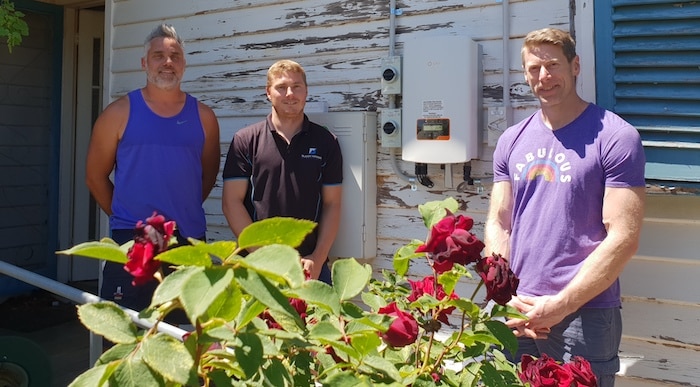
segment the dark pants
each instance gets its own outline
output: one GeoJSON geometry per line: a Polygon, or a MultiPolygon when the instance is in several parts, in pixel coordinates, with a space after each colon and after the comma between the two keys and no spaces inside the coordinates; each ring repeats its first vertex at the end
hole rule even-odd
{"type": "Polygon", "coordinates": [[[528,354],[538,357],[545,353],[556,360],[568,362],[575,356],[581,356],[590,362],[592,370],[596,375],[600,387],[614,387],[616,373],[619,369],[620,363],[618,355],[622,332],[621,312],[619,307],[613,308],[586,308],[580,309],[553,327],[547,339],[518,338],[519,347],[516,355],[511,357],[507,355],[511,361],[520,362],[522,354],[528,354]]]}
{"type": "Polygon", "coordinates": [[[319,281],[321,281],[327,284],[332,285],[332,282],[331,271],[328,264],[327,260],[325,263],[324,261],[319,277],[319,281]]]}
{"type": "MultiPolygon", "coordinates": [[[[103,278],[100,293],[101,298],[112,301],[120,305],[139,312],[147,308],[150,304],[155,290],[159,283],[155,279],[139,286],[132,286],[133,277],[124,269],[124,265],[114,262],[106,261],[103,270],[103,278]]],[[[133,239],[134,235],[134,231],[130,229],[128,230],[121,229],[112,231],[111,236],[114,241],[121,245],[133,239]]],[[[178,310],[168,315],[166,321],[172,324],[187,324],[189,322],[183,312],[178,310]]],[[[189,243],[183,238],[176,234],[178,245],[189,243]]],[[[169,274],[172,270],[164,265],[163,270],[165,275],[169,274]]],[[[204,240],[204,237],[198,239],[204,240]]]]}

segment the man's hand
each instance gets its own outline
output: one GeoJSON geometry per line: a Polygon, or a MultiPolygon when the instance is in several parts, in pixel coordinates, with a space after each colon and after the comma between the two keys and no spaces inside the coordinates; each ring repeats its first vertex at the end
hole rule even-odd
{"type": "MultiPolygon", "coordinates": [[[[534,339],[546,339],[550,330],[550,326],[540,326],[538,327],[530,326],[531,319],[509,319],[506,324],[513,332],[516,337],[528,337],[534,339]]],[[[536,297],[514,296],[508,304],[527,316],[529,317],[535,306],[534,300],[536,300],[536,297]]]]}
{"type": "Polygon", "coordinates": [[[306,272],[310,273],[310,279],[319,279],[322,268],[323,262],[317,263],[311,255],[301,258],[302,267],[306,272]]]}

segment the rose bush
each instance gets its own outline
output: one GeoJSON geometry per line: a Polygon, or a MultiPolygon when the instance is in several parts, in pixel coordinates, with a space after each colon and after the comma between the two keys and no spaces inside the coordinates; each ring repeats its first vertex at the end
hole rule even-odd
{"type": "MultiPolygon", "coordinates": [[[[140,312],[140,317],[156,323],[149,331],[138,328],[121,308],[108,301],[78,307],[79,320],[91,330],[115,343],[92,368],[75,379],[72,386],[240,386],[244,385],[287,386],[507,386],[522,385],[521,379],[537,387],[543,373],[529,368],[520,370],[505,358],[504,351],[516,351],[517,339],[502,321],[507,317],[525,318],[507,304],[519,283],[502,257],[480,257],[484,244],[471,233],[473,219],[455,214],[459,203],[450,198],[418,206],[428,233],[427,241],[413,240],[394,254],[394,272],[383,271],[381,278],[373,278],[371,268],[351,258],[337,260],[332,267],[333,286],[306,277],[295,248],[315,226],[313,222],[287,218],[274,218],[254,223],[243,231],[237,241],[203,242],[191,239],[192,244],[168,249],[173,225],[157,214],[137,226],[135,241],[120,246],[109,239],[85,243],[59,253],[80,255],[123,263],[137,284],[149,278],[161,281],[148,308],[140,312]],[[195,329],[180,340],[157,331],[157,324],[175,309],[183,309],[195,329]],[[470,298],[461,297],[453,291],[460,278],[471,277],[470,264],[486,286],[490,307],[474,299],[479,287],[470,298]],[[406,278],[410,264],[427,264],[434,273],[418,281],[406,278]],[[160,274],[160,263],[176,267],[165,279],[160,274]],[[245,257],[240,254],[247,248],[256,248],[245,257]]],[[[572,381],[587,377],[584,366],[579,371],[572,381]]]]}
{"type": "Polygon", "coordinates": [[[521,369],[519,373],[520,380],[532,386],[543,387],[547,386],[558,387],[593,387],[597,386],[597,380],[590,367],[590,363],[580,356],[574,356],[571,362],[560,364],[545,354],[538,358],[528,355],[523,355],[521,362],[521,369]]]}

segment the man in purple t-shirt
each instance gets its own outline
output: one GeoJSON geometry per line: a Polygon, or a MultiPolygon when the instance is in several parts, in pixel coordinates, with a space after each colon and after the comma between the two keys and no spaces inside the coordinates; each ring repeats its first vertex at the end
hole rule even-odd
{"type": "Polygon", "coordinates": [[[518,361],[523,353],[539,357],[544,353],[560,361],[568,361],[574,356],[582,356],[590,362],[601,386],[612,386],[619,367],[618,351],[621,337],[620,290],[618,278],[624,267],[637,250],[644,209],[644,154],[639,135],[635,128],[613,113],[580,99],[576,91],[576,78],[581,70],[573,38],[565,31],[547,28],[527,34],[521,51],[525,77],[542,108],[528,118],[506,130],[499,140],[494,153],[494,182],[485,233],[486,254],[499,254],[508,259],[512,270],[520,279],[518,295],[509,303],[527,316],[527,320],[511,319],[507,323],[518,336],[519,349],[512,359],[518,361]]]}

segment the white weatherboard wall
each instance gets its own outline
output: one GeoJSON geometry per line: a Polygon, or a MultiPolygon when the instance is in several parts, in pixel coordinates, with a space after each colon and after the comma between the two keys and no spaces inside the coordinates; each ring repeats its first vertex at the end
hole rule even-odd
{"type": "MultiPolygon", "coordinates": [[[[143,37],[162,20],[174,24],[186,41],[187,67],[183,87],[215,110],[220,122],[222,163],[234,132],[266,115],[271,107],[264,96],[266,69],[277,59],[294,59],[306,68],[309,86],[309,102],[328,105],[328,111],[377,111],[389,107],[380,82],[382,61],[389,56],[389,2],[368,1],[274,0],[206,0],[190,2],[159,0],[109,0],[105,2],[107,18],[105,69],[107,102],[143,84],[145,78],[140,67],[143,37]]],[[[666,196],[648,202],[642,247],[623,275],[625,338],[622,350],[636,362],[627,366],[618,386],[700,385],[700,349],[697,338],[700,326],[696,282],[700,272],[698,267],[700,203],[697,198],[666,196]],[[656,248],[655,239],[663,243],[663,250],[656,248]]],[[[511,124],[531,114],[538,106],[523,78],[519,49],[526,32],[548,26],[576,31],[582,69],[578,87],[587,99],[593,98],[594,28],[592,0],[540,0],[499,2],[488,0],[406,0],[397,3],[402,12],[397,18],[396,55],[403,56],[403,45],[408,39],[449,35],[469,36],[482,47],[481,64],[483,135],[491,123],[500,129],[505,118],[511,124]],[[509,91],[508,115],[486,114],[503,108],[503,90],[509,91]],[[504,50],[503,30],[508,30],[504,50]]],[[[459,200],[461,213],[475,218],[475,234],[481,238],[489,197],[488,181],[494,144],[481,142],[477,160],[472,161],[472,176],[483,180],[486,190],[446,188],[442,166],[430,164],[427,172],[436,185],[429,189],[419,185],[416,190],[396,173],[396,168],[412,174],[414,164],[394,159],[387,148],[378,147],[376,157],[377,252],[372,264],[375,273],[392,268],[393,252],[412,239],[424,239],[427,235],[417,210],[418,204],[451,196],[459,200]]],[[[232,235],[221,212],[221,179],[205,203],[210,239],[231,239],[232,235]]],[[[418,262],[409,269],[409,276],[419,279],[429,273],[427,266],[418,262]]],[[[458,294],[468,296],[476,281],[464,279],[458,294]]],[[[461,181],[461,168],[452,168],[455,182],[461,181]]],[[[497,130],[482,138],[496,140],[497,130]]]]}

